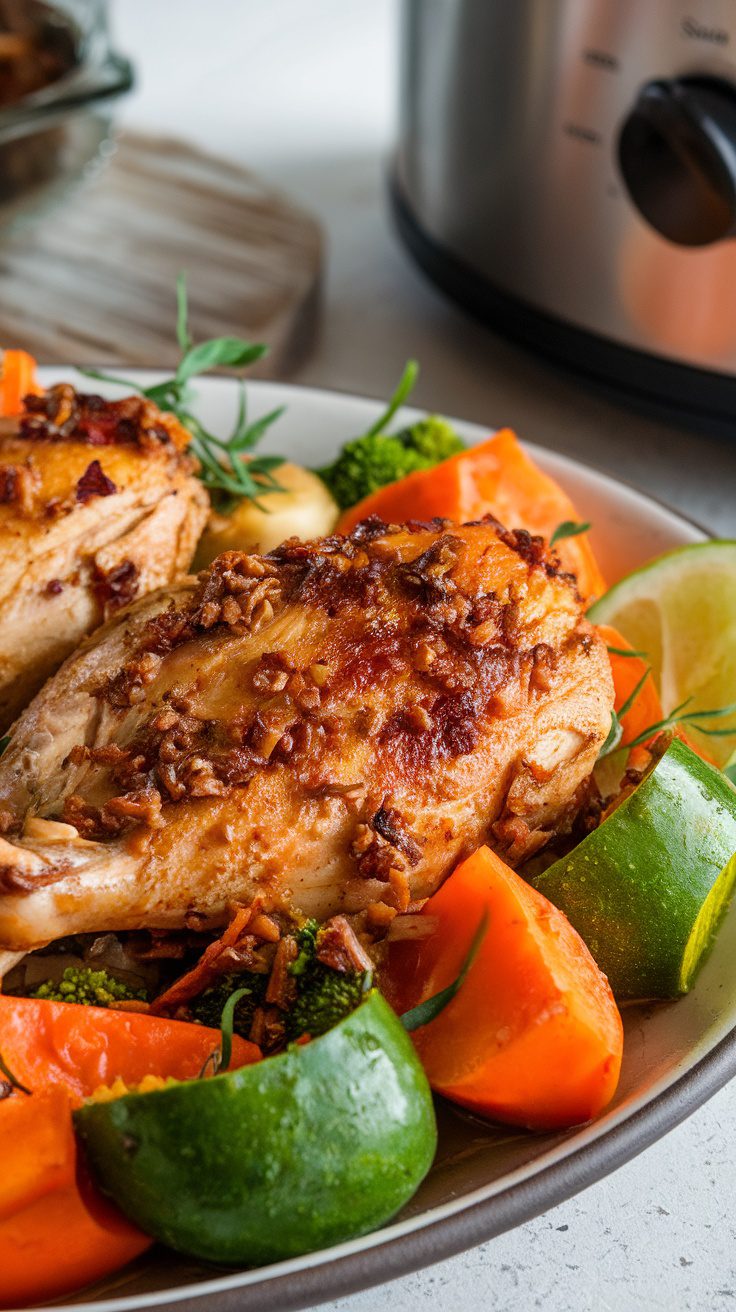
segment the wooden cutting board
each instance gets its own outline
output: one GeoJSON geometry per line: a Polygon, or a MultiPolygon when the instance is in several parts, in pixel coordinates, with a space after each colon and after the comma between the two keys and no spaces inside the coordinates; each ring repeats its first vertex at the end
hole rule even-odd
{"type": "Polygon", "coordinates": [[[179,270],[187,271],[191,327],[195,340],[231,334],[269,343],[270,354],[251,369],[260,377],[285,376],[302,360],[314,336],[322,260],[322,237],[316,221],[249,171],[226,161],[203,154],[183,142],[127,133],[119,139],[108,167],[22,233],[0,240],[0,345],[25,347],[43,363],[107,363],[169,368],[178,357],[175,335],[175,284],[179,270]]]}

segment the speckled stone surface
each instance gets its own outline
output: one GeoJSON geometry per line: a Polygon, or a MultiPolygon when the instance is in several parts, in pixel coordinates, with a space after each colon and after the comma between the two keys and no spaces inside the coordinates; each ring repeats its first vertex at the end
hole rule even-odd
{"type": "MultiPolygon", "coordinates": [[[[113,6],[119,43],[140,65],[140,88],[123,112],[135,126],[190,135],[205,147],[232,155],[282,185],[321,219],[327,232],[329,261],[322,334],[298,381],[386,396],[410,354],[423,363],[416,403],[494,426],[508,422],[523,436],[609,470],[673,504],[720,535],[736,537],[736,432],[731,444],[643,418],[593,395],[465,318],[424,282],[392,235],[384,201],[384,159],[389,148],[394,101],[395,1],[269,0],[178,0],[175,12],[160,0],[120,0],[113,6]]],[[[662,1141],[608,1179],[518,1230],[431,1269],[327,1306],[334,1312],[415,1312],[433,1306],[446,1311],[544,1308],[545,1312],[705,1312],[736,1308],[736,1083],[662,1141]]]]}
{"type": "Polygon", "coordinates": [[[734,1185],[736,1086],[732,1084],[678,1129],[615,1174],[534,1221],[465,1254],[385,1286],[325,1306],[336,1312],[418,1312],[431,1304],[445,1312],[466,1312],[471,1308],[555,1312],[702,1312],[732,1309],[736,1304],[736,1190],[734,1185]]]}

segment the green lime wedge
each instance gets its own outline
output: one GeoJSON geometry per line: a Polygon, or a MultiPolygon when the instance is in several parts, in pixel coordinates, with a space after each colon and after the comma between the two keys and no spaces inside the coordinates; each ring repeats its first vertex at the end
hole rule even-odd
{"type": "MultiPolygon", "coordinates": [[[[636,649],[647,651],[666,715],[691,697],[687,712],[718,709],[736,702],[736,541],[715,541],[683,547],[666,554],[633,573],[611,588],[589,611],[593,622],[614,625],[636,649]]],[[[686,727],[693,740],[703,746],[720,766],[724,766],[736,749],[736,712],[727,717],[704,720],[706,727],[718,733],[703,734],[689,722],[686,727]]]]}

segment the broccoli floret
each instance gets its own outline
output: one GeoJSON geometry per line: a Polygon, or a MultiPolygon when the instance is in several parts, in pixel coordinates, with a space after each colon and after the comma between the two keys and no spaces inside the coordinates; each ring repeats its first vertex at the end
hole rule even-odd
{"type": "Polygon", "coordinates": [[[235,990],[246,987],[251,991],[236,1004],[234,1014],[234,1033],[247,1038],[250,1033],[255,1009],[263,1000],[268,981],[268,975],[242,972],[224,975],[216,984],[206,990],[189,1005],[194,1020],[206,1026],[219,1029],[225,1004],[235,990]]]}
{"type": "Polygon", "coordinates": [[[287,1037],[295,1039],[305,1034],[315,1038],[325,1033],[349,1014],[359,1005],[366,991],[367,977],[365,973],[344,974],[315,962],[303,979],[296,1002],[286,1016],[287,1037]]]}
{"type": "Polygon", "coordinates": [[[296,958],[289,968],[290,974],[296,977],[303,975],[314,960],[317,948],[317,937],[319,929],[319,922],[315,919],[308,919],[296,935],[298,954],[296,958]]]}
{"type": "Polygon", "coordinates": [[[438,416],[433,415],[418,421],[397,436],[403,442],[408,441],[409,445],[423,461],[422,467],[430,467],[442,462],[465,448],[465,444],[448,421],[438,416]]]}
{"type": "Polygon", "coordinates": [[[317,471],[329,488],[341,509],[350,507],[381,488],[418,470],[431,468],[463,449],[465,444],[447,421],[435,416],[431,416],[396,434],[369,433],[347,442],[333,465],[317,471]]]}
{"type": "MultiPolygon", "coordinates": [[[[295,981],[296,1000],[282,1014],[285,1040],[292,1041],[306,1034],[317,1037],[333,1027],[359,1004],[371,982],[368,973],[359,972],[345,973],[331,969],[317,959],[320,928],[318,920],[307,920],[296,934],[297,956],[288,968],[295,981]]],[[[236,989],[246,987],[251,991],[235,1005],[234,1033],[249,1038],[256,1008],[264,1004],[269,975],[247,972],[226,974],[189,1004],[193,1020],[213,1028],[220,1028],[224,1005],[236,989]]]]}
{"type": "Polygon", "coordinates": [[[60,981],[55,983],[49,980],[41,983],[32,995],[36,998],[54,1001],[105,1007],[114,1007],[116,1003],[125,1000],[146,1000],[145,990],[134,990],[109,974],[104,969],[96,970],[86,967],[67,967],[60,981]]]}
{"type": "Polygon", "coordinates": [[[306,922],[297,935],[298,954],[289,971],[298,981],[297,999],[286,1015],[286,1036],[293,1040],[307,1033],[314,1039],[329,1030],[357,1007],[371,983],[366,972],[345,973],[334,970],[320,962],[317,958],[319,924],[315,919],[306,922]]]}

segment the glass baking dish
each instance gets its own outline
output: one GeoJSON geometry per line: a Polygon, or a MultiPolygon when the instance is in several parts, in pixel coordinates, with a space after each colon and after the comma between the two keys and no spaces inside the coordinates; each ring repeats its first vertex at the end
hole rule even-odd
{"type": "Polygon", "coordinates": [[[113,101],[132,87],[133,73],[131,63],[112,49],[106,0],[0,0],[0,228],[11,228],[42,211],[62,197],[74,183],[95,172],[110,154],[113,101]]]}

